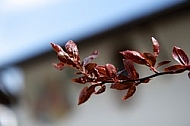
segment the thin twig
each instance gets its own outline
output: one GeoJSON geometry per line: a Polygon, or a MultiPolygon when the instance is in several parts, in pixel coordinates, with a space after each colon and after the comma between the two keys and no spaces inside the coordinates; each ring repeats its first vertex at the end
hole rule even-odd
{"type": "MultiPolygon", "coordinates": [[[[149,79],[159,76],[170,74],[178,74],[183,72],[181,71],[185,72],[184,71],[189,69],[186,68],[182,68],[184,69],[180,69],[175,71],[169,71],[159,72],[148,76],[136,79],[129,79],[123,80],[119,80],[120,83],[131,82],[136,82],[140,84],[141,83],[148,79],[149,79]]],[[[106,83],[113,83],[116,81],[112,80],[107,80],[103,82],[101,82],[105,84],[106,83]]]]}

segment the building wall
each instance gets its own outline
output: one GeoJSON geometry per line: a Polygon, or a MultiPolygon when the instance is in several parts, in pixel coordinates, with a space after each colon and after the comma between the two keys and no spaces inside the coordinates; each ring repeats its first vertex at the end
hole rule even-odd
{"type": "MultiPolygon", "coordinates": [[[[151,126],[167,126],[171,125],[175,126],[184,125],[190,125],[189,119],[190,115],[189,89],[190,90],[189,80],[186,73],[178,75],[170,75],[158,77],[154,79],[149,83],[138,86],[136,94],[133,97],[126,101],[122,101],[121,98],[125,91],[118,91],[109,89],[109,83],[107,86],[107,91],[99,96],[94,95],[84,104],[80,106],[77,105],[78,95],[84,85],[79,85],[71,82],[71,78],[74,77],[73,70],[66,68],[66,70],[61,72],[55,69],[50,64],[57,61],[55,53],[52,55],[44,55],[43,58],[39,58],[22,64],[21,66],[25,74],[25,89],[18,105],[15,110],[20,120],[20,125],[25,126],[87,126],[102,126],[106,125],[113,126],[120,126],[129,125],[138,126],[142,125],[151,126]],[[43,90],[48,87],[49,89],[43,90]]],[[[77,43],[82,57],[88,56],[93,50],[97,50],[101,53],[98,58],[93,60],[99,64],[112,63],[122,68],[121,57],[118,52],[125,49],[130,49],[142,51],[152,51],[152,47],[150,37],[153,36],[160,42],[161,52],[158,60],[170,60],[174,63],[171,55],[172,49],[174,45],[178,46],[184,49],[187,54],[190,54],[189,45],[190,33],[189,28],[190,30],[190,10],[176,12],[169,15],[162,16],[145,22],[140,23],[127,30],[124,30],[115,34],[111,34],[101,38],[90,40],[92,41],[77,43]]],[[[144,76],[151,73],[148,68],[140,66],[138,69],[141,76],[144,76]]]]}

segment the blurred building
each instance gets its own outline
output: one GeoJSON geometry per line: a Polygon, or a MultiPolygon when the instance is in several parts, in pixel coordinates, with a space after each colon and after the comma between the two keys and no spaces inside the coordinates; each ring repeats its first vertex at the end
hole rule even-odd
{"type": "MultiPolygon", "coordinates": [[[[138,126],[142,125],[151,126],[167,126],[171,125],[175,126],[184,125],[190,125],[189,116],[190,118],[190,110],[189,91],[190,89],[189,80],[186,74],[161,76],[153,79],[150,83],[138,86],[137,91],[133,97],[126,101],[122,101],[121,98],[125,93],[125,92],[109,89],[109,85],[107,85],[107,90],[105,93],[98,95],[93,95],[86,103],[79,106],[77,105],[78,95],[83,86],[72,82],[72,78],[75,77],[73,69],[67,68],[61,72],[54,68],[51,64],[58,61],[55,52],[52,50],[15,64],[13,65],[21,69],[24,76],[24,86],[21,91],[17,95],[17,103],[13,108],[21,126],[94,126],[103,126],[107,125],[112,126],[120,126],[129,125],[138,126]]],[[[153,36],[159,41],[161,50],[160,56],[158,57],[159,61],[166,60],[171,60],[174,65],[171,53],[173,46],[178,46],[184,50],[187,54],[190,54],[189,46],[190,32],[190,6],[189,2],[185,2],[182,4],[176,5],[137,19],[130,22],[125,22],[117,26],[90,36],[74,41],[77,43],[81,57],[87,57],[93,50],[98,50],[100,54],[94,61],[100,64],[112,63],[119,68],[122,68],[122,57],[118,52],[126,49],[137,50],[141,52],[152,52],[152,48],[151,37],[153,36]]],[[[151,74],[148,68],[141,66],[137,66],[141,77],[151,74]]],[[[60,40],[59,44],[63,46],[65,42],[60,40]]]]}

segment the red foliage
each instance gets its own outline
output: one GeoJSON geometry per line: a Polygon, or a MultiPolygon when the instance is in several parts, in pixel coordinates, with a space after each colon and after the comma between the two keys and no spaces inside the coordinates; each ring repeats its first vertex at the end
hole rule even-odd
{"type": "Polygon", "coordinates": [[[125,100],[132,96],[134,95],[132,94],[134,94],[136,90],[136,86],[133,86],[129,88],[126,95],[124,95],[122,99],[125,100]]]}
{"type": "Polygon", "coordinates": [[[86,86],[85,86],[80,93],[79,98],[78,105],[79,105],[85,102],[89,99],[93,92],[94,94],[95,90],[95,86],[93,85],[89,86],[90,87],[86,86]]]}
{"type": "Polygon", "coordinates": [[[153,52],[154,53],[147,52],[141,53],[137,51],[134,51],[128,50],[120,52],[125,58],[139,64],[145,65],[149,67],[150,67],[150,69],[156,73],[158,72],[155,67],[156,59],[160,51],[159,46],[159,44],[157,40],[153,37],[152,36],[153,52]]]}
{"type": "MultiPolygon", "coordinates": [[[[80,93],[79,98],[78,105],[82,104],[88,100],[92,94],[100,94],[106,91],[106,84],[111,84],[110,88],[118,90],[127,90],[127,92],[122,99],[125,100],[133,96],[136,91],[138,85],[142,83],[147,83],[153,78],[161,75],[170,74],[177,74],[183,72],[187,70],[190,71],[190,68],[189,59],[187,55],[181,48],[174,46],[172,54],[173,57],[179,64],[169,66],[164,68],[164,71],[160,72],[157,69],[157,68],[166,64],[170,63],[170,61],[162,61],[157,64],[156,63],[160,50],[158,41],[152,36],[153,53],[147,52],[142,53],[137,51],[131,50],[127,50],[120,52],[124,58],[123,60],[124,70],[120,71],[112,64],[108,63],[104,65],[99,65],[96,63],[90,62],[98,56],[98,51],[95,51],[81,61],[80,60],[79,51],[76,44],[72,40],[68,41],[65,45],[65,52],[59,45],[52,43],[51,44],[57,55],[60,62],[56,64],[54,63],[54,67],[62,71],[66,65],[72,67],[77,70],[77,74],[82,76],[73,79],[74,82],[81,84],[90,84],[90,86],[85,86],[80,93]],[[139,78],[139,74],[133,64],[135,63],[147,66],[155,73],[147,77],[139,78]],[[125,71],[127,75],[121,74],[125,71]],[[96,92],[96,87],[98,89],[96,92]]],[[[188,76],[190,79],[190,73],[189,71],[188,76]]]]}
{"type": "Polygon", "coordinates": [[[164,69],[167,73],[169,71],[174,73],[174,74],[176,73],[180,73],[186,71],[186,70],[190,70],[189,67],[190,69],[189,59],[187,55],[181,48],[174,46],[172,54],[173,58],[180,64],[170,66],[164,69]]]}

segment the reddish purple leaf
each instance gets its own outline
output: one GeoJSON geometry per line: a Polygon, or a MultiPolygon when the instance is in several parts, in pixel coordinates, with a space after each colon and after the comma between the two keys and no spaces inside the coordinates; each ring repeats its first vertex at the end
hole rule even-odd
{"type": "Polygon", "coordinates": [[[50,43],[52,47],[55,51],[55,52],[59,53],[57,52],[62,52],[63,50],[60,46],[54,43],[50,43]]]}
{"type": "Polygon", "coordinates": [[[131,80],[133,78],[131,77],[127,75],[128,76],[120,74],[117,76],[118,81],[119,80],[131,80]]]}
{"type": "Polygon", "coordinates": [[[188,65],[189,63],[189,59],[185,52],[180,48],[175,46],[174,46],[172,55],[175,60],[179,63],[183,65],[188,65]]]}
{"type": "Polygon", "coordinates": [[[159,44],[157,40],[153,37],[151,37],[152,42],[153,44],[153,48],[154,56],[157,57],[158,56],[160,51],[159,46],[159,44]]]}
{"type": "Polygon", "coordinates": [[[96,66],[94,70],[94,75],[95,75],[97,79],[96,78],[96,82],[105,81],[109,79],[108,74],[107,76],[107,72],[105,66],[96,66]]]}
{"type": "Polygon", "coordinates": [[[148,83],[150,80],[150,78],[146,78],[148,79],[144,79],[140,82],[143,83],[148,83]]]}
{"type": "Polygon", "coordinates": [[[83,59],[82,64],[84,66],[90,62],[98,56],[98,51],[93,51],[95,52],[91,52],[93,53],[89,56],[83,59]]]}
{"type": "Polygon", "coordinates": [[[78,64],[77,62],[75,62],[69,57],[69,55],[66,53],[63,54],[63,53],[62,54],[58,53],[58,58],[60,61],[63,62],[64,64],[67,64],[67,65],[77,68],[77,69],[80,68],[80,64],[78,64]],[[64,55],[65,54],[65,55],[64,55]]]}
{"type": "Polygon", "coordinates": [[[58,64],[54,63],[52,65],[59,70],[63,70],[64,66],[64,63],[60,62],[61,63],[56,63],[58,64]]]}
{"type": "Polygon", "coordinates": [[[80,61],[76,60],[76,61],[68,55],[69,54],[63,51],[59,52],[58,53],[58,59],[65,64],[69,65],[70,66],[74,67],[78,69],[81,68],[80,61]]]}
{"type": "Polygon", "coordinates": [[[148,66],[154,67],[154,66],[156,62],[156,57],[150,53],[144,53],[142,54],[144,58],[145,58],[149,65],[148,66]]]}
{"type": "Polygon", "coordinates": [[[106,88],[106,86],[104,85],[100,85],[102,86],[95,86],[97,87],[101,87],[98,89],[99,90],[94,93],[96,94],[100,94],[104,92],[105,92],[106,88]]]}
{"type": "Polygon", "coordinates": [[[149,53],[143,53],[143,57],[146,59],[147,63],[146,65],[151,68],[149,69],[153,71],[156,73],[158,72],[155,67],[154,67],[156,62],[156,58],[153,54],[149,53]]]}
{"type": "Polygon", "coordinates": [[[86,74],[87,73],[93,73],[95,68],[97,65],[96,63],[88,63],[85,67],[86,74]]]}
{"type": "Polygon", "coordinates": [[[72,58],[68,55],[69,54],[65,52],[59,45],[52,43],[51,44],[53,49],[57,52],[58,58],[59,60],[65,64],[73,66],[76,66],[75,62],[74,64],[73,61],[70,59],[72,58]]]}
{"type": "Polygon", "coordinates": [[[128,89],[134,85],[134,82],[126,82],[122,83],[117,83],[111,84],[110,88],[113,89],[121,90],[125,90],[128,89]]]}
{"type": "Polygon", "coordinates": [[[190,65],[188,65],[187,64],[186,69],[190,71],[190,65]]]}
{"type": "Polygon", "coordinates": [[[132,95],[133,97],[133,93],[134,94],[136,90],[136,86],[133,86],[129,88],[126,95],[124,95],[122,99],[125,100],[131,97],[132,95]]]}
{"type": "Polygon", "coordinates": [[[65,46],[68,53],[65,52],[59,45],[52,43],[51,44],[54,50],[57,52],[58,58],[62,63],[69,65],[78,69],[81,68],[80,63],[80,61],[78,55],[78,50],[75,43],[71,41],[70,41],[68,42],[67,42],[65,46]]]}
{"type": "Polygon", "coordinates": [[[58,59],[62,62],[66,64],[72,64],[73,62],[68,54],[64,51],[60,51],[56,54],[58,55],[58,59]]]}
{"type": "Polygon", "coordinates": [[[116,77],[117,71],[117,70],[113,64],[106,64],[105,66],[107,75],[109,76],[107,77],[116,77]]]}
{"type": "Polygon", "coordinates": [[[165,70],[167,72],[180,73],[185,71],[186,66],[180,65],[175,65],[167,67],[163,70],[165,70]]]}
{"type": "Polygon", "coordinates": [[[78,49],[76,44],[71,40],[69,41],[65,44],[65,48],[70,57],[74,58],[73,59],[73,60],[78,61],[80,60],[79,55],[78,49]]]}
{"type": "Polygon", "coordinates": [[[95,74],[99,77],[107,77],[107,74],[105,66],[96,66],[95,69],[96,73],[95,74]]]}
{"type": "Polygon", "coordinates": [[[146,60],[142,55],[141,53],[136,51],[127,50],[125,51],[120,52],[125,58],[139,64],[147,65],[147,61],[146,60]]]}
{"type": "Polygon", "coordinates": [[[92,86],[87,87],[89,86],[84,87],[80,93],[79,98],[78,105],[79,105],[87,101],[90,97],[95,91],[95,87],[97,86],[94,85],[90,85],[92,86]]]}
{"type": "Polygon", "coordinates": [[[136,70],[134,66],[132,61],[124,59],[123,58],[123,62],[125,69],[126,70],[128,75],[126,75],[130,77],[129,78],[135,79],[139,78],[139,75],[136,70]]]}
{"type": "Polygon", "coordinates": [[[72,80],[77,83],[84,84],[88,81],[88,77],[86,76],[81,76],[83,77],[79,77],[72,80]]]}
{"type": "Polygon", "coordinates": [[[156,67],[157,68],[163,65],[170,63],[172,61],[161,61],[163,62],[159,62],[156,67]]]}

